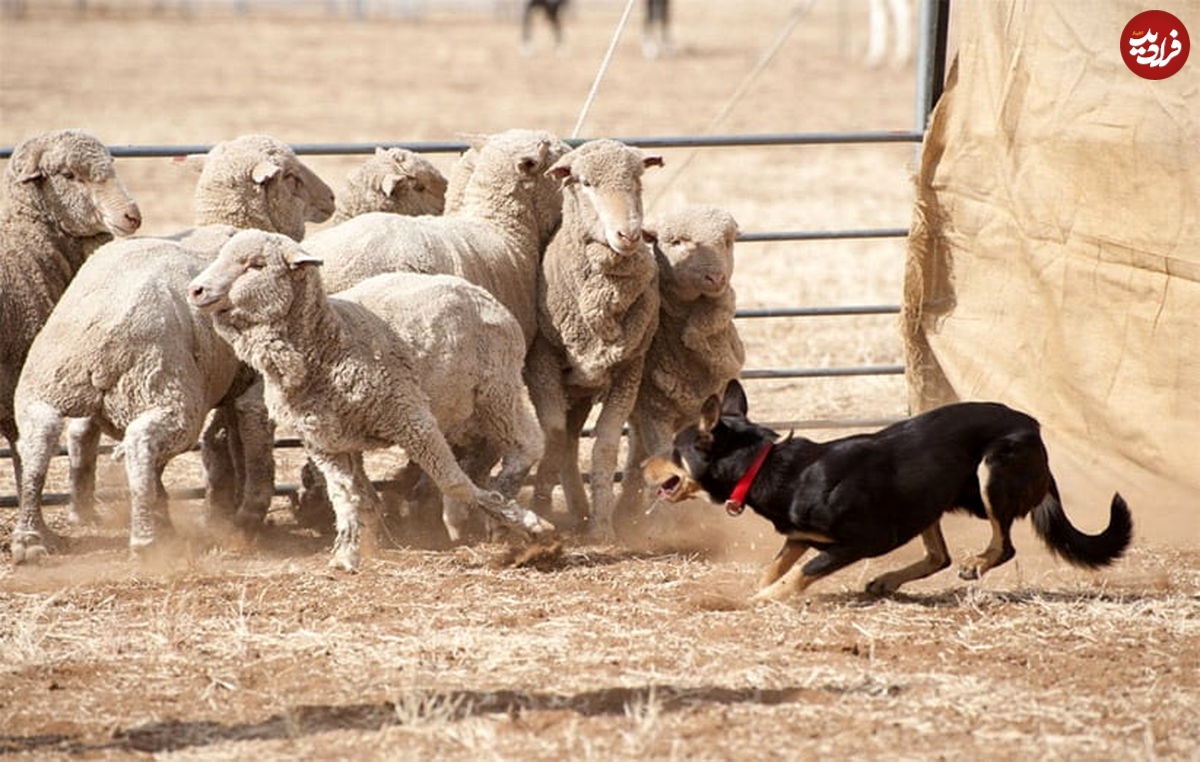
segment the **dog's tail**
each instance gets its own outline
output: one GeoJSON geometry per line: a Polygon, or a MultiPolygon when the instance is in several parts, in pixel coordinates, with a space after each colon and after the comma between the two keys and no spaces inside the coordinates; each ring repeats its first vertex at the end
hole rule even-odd
{"type": "Polygon", "coordinates": [[[1132,518],[1126,503],[1119,493],[1115,493],[1111,505],[1108,525],[1100,534],[1090,535],[1082,532],[1073,526],[1063,509],[1056,485],[1052,478],[1046,498],[1032,511],[1032,522],[1037,533],[1047,545],[1051,551],[1073,565],[1088,568],[1096,568],[1108,565],[1123,555],[1132,539],[1132,518]]]}

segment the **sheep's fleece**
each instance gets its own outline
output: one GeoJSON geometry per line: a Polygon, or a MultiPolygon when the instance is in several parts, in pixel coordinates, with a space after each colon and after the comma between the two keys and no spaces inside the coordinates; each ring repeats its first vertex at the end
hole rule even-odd
{"type": "Polygon", "coordinates": [[[349,173],[344,191],[337,196],[334,223],[340,223],[359,215],[372,212],[384,212],[411,216],[428,215],[439,215],[443,212],[448,181],[433,164],[418,154],[404,149],[379,147],[373,155],[349,173]]]}
{"type": "Polygon", "coordinates": [[[592,447],[590,531],[604,541],[613,537],[613,482],[621,429],[632,411],[642,373],[643,361],[658,322],[659,294],[654,256],[643,240],[641,180],[645,167],[661,165],[663,160],[609,139],[587,142],[558,161],[548,173],[564,182],[563,224],[548,247],[542,265],[538,304],[538,334],[527,360],[527,381],[546,439],[546,454],[537,472],[534,491],[535,506],[548,505],[553,484],[561,478],[570,512],[578,519],[589,513],[578,466],[578,436],[590,408],[598,402],[601,406],[592,447]]]}
{"type": "Polygon", "coordinates": [[[433,404],[417,378],[414,339],[398,331],[409,306],[404,297],[388,293],[388,279],[375,280],[338,297],[327,298],[314,258],[282,236],[245,230],[226,243],[217,259],[189,287],[192,304],[213,314],[217,331],[232,344],[238,356],[264,374],[267,406],[278,421],[292,424],[328,484],[338,522],[332,565],[351,571],[359,565],[360,505],[369,519],[380,503],[362,468],[362,451],[399,444],[449,499],[473,503],[515,527],[537,534],[552,528],[533,513],[473,484],[456,462],[433,410],[433,404]]]}
{"type": "MultiPolygon", "coordinates": [[[[70,281],[92,251],[116,235],[131,235],[141,224],[141,213],[117,176],[110,153],[94,136],[80,130],[59,130],[25,140],[15,148],[0,181],[0,433],[15,445],[17,433],[13,407],[13,394],[29,348],[70,281]]],[[[21,477],[20,460],[15,460],[18,484],[21,477]]]]}
{"type": "Polygon", "coordinates": [[[194,445],[208,410],[225,399],[239,366],[231,348],[214,333],[207,317],[189,310],[185,297],[186,285],[212,258],[164,240],[138,239],[106,245],[87,261],[62,297],[66,309],[56,309],[33,344],[16,392],[17,419],[23,433],[19,447],[30,477],[22,484],[20,516],[12,538],[13,561],[37,560],[57,539],[46,529],[40,509],[40,495],[49,459],[57,443],[64,416],[93,418],[109,436],[122,438],[132,503],[130,544],[134,550],[144,550],[170,528],[161,473],[168,460],[194,445]]]}
{"type": "Polygon", "coordinates": [[[646,357],[640,388],[630,421],[631,433],[625,473],[631,476],[622,482],[622,493],[618,515],[631,520],[642,515],[643,480],[639,477],[641,460],[668,447],[672,434],[698,418],[703,402],[712,394],[721,394],[730,380],[737,377],[744,363],[744,349],[734,324],[736,294],[730,285],[733,269],[733,249],[739,226],[730,213],[712,206],[693,206],[649,220],[647,230],[655,240],[654,249],[659,272],[660,296],[659,324],[646,357]]]}
{"type": "Polygon", "coordinates": [[[529,342],[537,330],[535,304],[540,251],[558,224],[559,209],[557,181],[543,176],[547,168],[569,149],[549,132],[529,130],[512,130],[493,136],[475,150],[474,168],[464,189],[461,206],[454,215],[410,217],[379,213],[362,215],[310,237],[304,249],[325,261],[323,276],[330,291],[343,290],[371,276],[391,272],[412,272],[456,275],[485,288],[514,314],[529,342]]]}

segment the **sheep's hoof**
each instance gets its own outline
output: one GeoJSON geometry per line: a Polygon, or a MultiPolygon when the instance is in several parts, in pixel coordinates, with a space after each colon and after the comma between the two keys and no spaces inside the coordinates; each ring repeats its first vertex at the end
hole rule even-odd
{"type": "Polygon", "coordinates": [[[525,508],[514,501],[503,497],[500,493],[492,492],[486,494],[480,502],[481,507],[490,515],[502,522],[506,526],[528,536],[540,537],[555,532],[555,526],[530,509],[525,508]]]}
{"type": "Polygon", "coordinates": [[[234,524],[237,529],[248,535],[253,535],[261,530],[265,522],[265,511],[240,509],[234,516],[234,524]]]}
{"type": "Polygon", "coordinates": [[[31,564],[37,564],[46,556],[65,550],[67,545],[67,539],[44,526],[39,530],[17,530],[13,532],[10,545],[14,565],[31,564]]]}
{"type": "Polygon", "coordinates": [[[11,542],[11,550],[14,565],[33,564],[39,563],[42,558],[50,553],[38,533],[24,533],[18,534],[14,533],[11,542]]]}
{"type": "Polygon", "coordinates": [[[612,544],[616,542],[616,535],[611,523],[596,522],[591,524],[588,531],[589,538],[593,541],[599,544],[612,544]]]}
{"type": "Polygon", "coordinates": [[[355,552],[338,552],[330,560],[328,564],[329,568],[338,571],[342,571],[353,574],[358,572],[359,562],[359,555],[355,552]]]}

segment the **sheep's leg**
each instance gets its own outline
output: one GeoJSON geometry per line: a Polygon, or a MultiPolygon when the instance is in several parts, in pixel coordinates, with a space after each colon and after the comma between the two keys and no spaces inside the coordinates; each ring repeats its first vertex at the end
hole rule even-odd
{"type": "Polygon", "coordinates": [[[360,496],[360,514],[365,531],[362,538],[364,543],[368,543],[367,551],[373,550],[380,537],[383,502],[378,492],[370,480],[365,470],[363,454],[359,452],[353,454],[351,461],[353,468],[355,493],[360,496]]]}
{"type": "Polygon", "coordinates": [[[205,472],[205,498],[209,520],[221,522],[232,516],[235,509],[238,478],[233,452],[236,448],[230,438],[236,436],[234,421],[237,412],[228,404],[213,409],[209,415],[200,438],[200,453],[205,472]]]}
{"type": "Polygon", "coordinates": [[[647,455],[642,433],[642,426],[631,421],[631,428],[628,440],[626,459],[622,475],[620,496],[617,500],[614,519],[622,525],[636,525],[641,517],[644,498],[644,480],[641,473],[640,465],[647,455]]]}
{"type": "Polygon", "coordinates": [[[357,571],[360,561],[360,539],[362,528],[359,509],[363,501],[363,496],[356,488],[356,476],[353,456],[349,454],[329,454],[310,450],[309,457],[324,477],[336,518],[336,534],[330,566],[350,572],[357,571]]]}
{"type": "Polygon", "coordinates": [[[334,525],[335,519],[324,476],[310,457],[305,463],[301,470],[300,478],[301,484],[295,509],[295,516],[298,524],[303,527],[316,529],[323,533],[327,532],[329,527],[334,525]]]}
{"type": "MultiPolygon", "coordinates": [[[[485,389],[477,401],[477,414],[486,430],[485,440],[473,456],[484,469],[484,474],[489,473],[497,455],[501,456],[501,468],[492,486],[507,498],[515,498],[533,465],[544,455],[544,443],[541,429],[525,401],[524,387],[517,378],[512,384],[485,389]]],[[[475,474],[468,469],[469,475],[475,479],[475,474]]]]}
{"type": "Polygon", "coordinates": [[[97,523],[99,518],[94,508],[97,457],[100,432],[99,423],[91,417],[73,418],[67,426],[67,445],[70,467],[69,477],[71,498],[68,516],[70,522],[77,525],[97,523]]]}
{"type": "Polygon", "coordinates": [[[580,443],[581,433],[592,407],[592,399],[587,399],[575,402],[569,409],[566,422],[566,439],[560,469],[560,479],[569,513],[582,523],[589,515],[590,509],[580,469],[580,443]]]}
{"type": "Polygon", "coordinates": [[[273,451],[274,437],[274,425],[268,414],[263,397],[263,382],[261,377],[257,377],[251,386],[233,402],[236,413],[236,425],[231,432],[231,443],[236,441],[239,446],[234,448],[240,473],[237,484],[241,487],[235,522],[240,528],[248,530],[260,527],[265,517],[273,497],[275,472],[273,451]]]}
{"type": "Polygon", "coordinates": [[[20,514],[11,536],[11,550],[14,564],[36,562],[51,550],[60,548],[64,541],[45,525],[40,503],[50,460],[56,450],[64,421],[61,413],[45,403],[35,402],[18,411],[17,423],[22,436],[15,442],[24,466],[20,486],[20,514]]]}
{"type": "MultiPolygon", "coordinates": [[[[480,534],[478,516],[469,503],[442,497],[442,517],[443,525],[452,542],[463,542],[480,534]]],[[[475,485],[487,485],[492,468],[497,460],[497,448],[485,440],[465,449],[460,445],[453,448],[460,464],[468,477],[475,485]]],[[[493,424],[488,417],[494,415],[495,411],[480,409],[478,400],[476,413],[485,428],[493,424]]],[[[498,533],[492,518],[485,515],[482,522],[486,527],[485,534],[490,537],[498,533]]],[[[515,495],[496,489],[505,497],[511,499],[515,495]]],[[[518,475],[517,490],[524,474],[518,475]]],[[[540,444],[540,431],[534,426],[540,444]]]]}
{"type": "Polygon", "coordinates": [[[174,532],[167,509],[166,491],[160,478],[167,462],[176,455],[186,451],[197,434],[189,429],[176,411],[160,408],[142,413],[127,425],[123,442],[125,465],[131,500],[130,548],[136,554],[143,555],[153,548],[160,537],[174,532]]]}
{"type": "Polygon", "coordinates": [[[525,379],[543,435],[544,445],[544,454],[535,474],[532,503],[533,509],[543,515],[549,515],[553,508],[552,497],[553,489],[559,478],[564,449],[566,445],[566,427],[567,403],[562,371],[552,349],[541,339],[536,339],[526,357],[525,379]]]}
{"type": "Polygon", "coordinates": [[[528,534],[540,534],[553,528],[535,513],[516,504],[498,493],[485,490],[474,484],[458,464],[433,415],[426,407],[411,410],[402,426],[392,434],[393,440],[404,449],[438,487],[446,499],[472,502],[479,508],[513,528],[528,534]]]}
{"type": "Polygon", "coordinates": [[[616,372],[612,385],[604,399],[600,414],[596,424],[591,467],[592,520],[591,533],[597,540],[610,541],[616,538],[613,523],[614,495],[613,478],[615,473],[622,427],[629,418],[635,403],[641,376],[642,363],[640,359],[628,364],[616,372]]]}
{"type": "Polygon", "coordinates": [[[0,420],[0,436],[3,436],[9,444],[11,455],[11,459],[14,475],[15,485],[19,495],[22,478],[22,464],[18,449],[18,431],[15,420],[0,420]]]}

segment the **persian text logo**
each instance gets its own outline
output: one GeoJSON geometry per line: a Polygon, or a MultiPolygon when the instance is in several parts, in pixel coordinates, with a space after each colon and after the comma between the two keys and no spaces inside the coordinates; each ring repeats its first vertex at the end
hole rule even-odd
{"type": "Polygon", "coordinates": [[[1125,26],[1120,41],[1122,57],[1128,68],[1137,75],[1147,79],[1160,80],[1172,76],[1182,68],[1190,51],[1190,41],[1187,30],[1179,19],[1170,13],[1159,10],[1148,10],[1134,16],[1125,26]]]}

